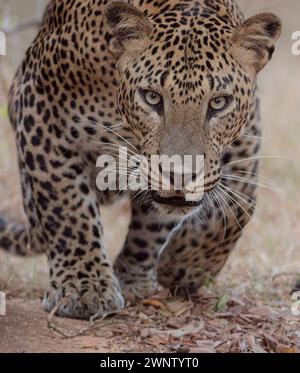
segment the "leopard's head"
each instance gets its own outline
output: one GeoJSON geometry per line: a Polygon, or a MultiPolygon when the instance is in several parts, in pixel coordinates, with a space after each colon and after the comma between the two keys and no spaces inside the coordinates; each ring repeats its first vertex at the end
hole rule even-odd
{"type": "MultiPolygon", "coordinates": [[[[139,142],[142,155],[150,161],[150,157],[154,155],[173,157],[200,156],[204,163],[204,168],[196,167],[197,162],[192,162],[189,181],[179,191],[172,186],[177,170],[171,167],[171,189],[164,191],[160,181],[165,170],[161,167],[154,171],[159,187],[150,194],[157,207],[164,212],[171,213],[187,214],[200,205],[204,198],[219,182],[221,173],[221,153],[240,136],[248,121],[253,107],[257,73],[269,62],[274,50],[274,45],[281,32],[281,22],[275,15],[267,13],[259,14],[243,22],[232,23],[229,16],[225,16],[209,9],[196,9],[193,1],[183,9],[171,6],[155,11],[146,9],[142,12],[133,6],[122,2],[112,2],[106,7],[105,16],[108,46],[111,52],[115,56],[120,74],[118,97],[119,110],[125,124],[139,142]]],[[[180,168],[180,172],[184,172],[184,168],[180,168]]]]}

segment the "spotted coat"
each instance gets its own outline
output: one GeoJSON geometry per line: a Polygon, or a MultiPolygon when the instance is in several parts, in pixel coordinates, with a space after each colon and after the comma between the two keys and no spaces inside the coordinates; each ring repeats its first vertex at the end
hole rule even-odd
{"type": "Polygon", "coordinates": [[[44,298],[44,306],[49,311],[56,307],[58,315],[85,319],[94,314],[99,316],[124,306],[122,288],[142,294],[154,290],[158,282],[176,292],[196,291],[208,278],[214,277],[222,268],[254,211],[259,148],[261,131],[256,86],[256,75],[271,58],[281,27],[279,19],[271,14],[260,14],[246,21],[234,0],[139,0],[116,2],[104,0],[52,0],[47,7],[39,33],[29,48],[12,84],[9,100],[9,112],[16,138],[27,222],[18,225],[0,217],[0,246],[9,251],[24,255],[34,252],[45,252],[49,258],[50,283],[44,298]],[[100,205],[111,203],[115,197],[110,191],[98,192],[95,181],[99,171],[96,166],[97,157],[108,152],[114,155],[119,146],[127,146],[130,154],[140,154],[148,158],[154,154],[204,155],[205,164],[204,197],[193,204],[185,201],[186,189],[179,192],[173,190],[142,193],[138,199],[132,195],[132,218],[124,247],[113,267],[109,261],[103,239],[100,205]],[[159,101],[152,105],[148,98],[159,101]]]}

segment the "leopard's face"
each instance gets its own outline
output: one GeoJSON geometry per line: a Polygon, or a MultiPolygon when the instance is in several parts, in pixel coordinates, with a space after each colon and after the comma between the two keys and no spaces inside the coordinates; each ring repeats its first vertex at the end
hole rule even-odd
{"type": "Polygon", "coordinates": [[[118,63],[120,74],[118,105],[124,122],[140,145],[141,155],[147,159],[148,178],[153,188],[153,174],[156,182],[151,196],[159,209],[165,213],[187,214],[200,205],[220,181],[222,170],[221,159],[223,151],[240,136],[248,121],[252,108],[257,73],[268,62],[273,50],[273,45],[280,33],[280,23],[274,15],[258,15],[238,28],[230,27],[221,19],[214,15],[206,22],[188,12],[174,12],[172,17],[163,15],[158,19],[148,19],[134,8],[116,3],[115,8],[112,4],[108,9],[113,11],[107,23],[115,21],[112,46],[119,55],[118,63]],[[204,166],[197,169],[194,162],[188,171],[192,177],[184,179],[185,168],[171,168],[170,184],[167,190],[163,187],[162,178],[165,170],[160,165],[154,170],[151,161],[153,155],[184,160],[185,156],[200,156],[204,166]],[[185,182],[180,190],[176,190],[174,180],[179,171],[185,182]],[[125,29],[133,34],[127,40],[121,40],[125,29]],[[254,45],[256,38],[260,40],[254,45]],[[262,35],[265,39],[262,44],[262,35]],[[174,27],[175,21],[178,27],[174,27]]]}

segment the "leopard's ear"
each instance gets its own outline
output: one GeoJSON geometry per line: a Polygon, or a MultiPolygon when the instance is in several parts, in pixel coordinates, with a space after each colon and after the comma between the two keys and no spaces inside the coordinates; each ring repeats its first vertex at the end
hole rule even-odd
{"type": "Polygon", "coordinates": [[[231,51],[235,59],[247,70],[252,74],[256,74],[268,63],[272,56],[275,48],[275,43],[281,34],[282,26],[280,19],[272,13],[262,13],[250,18],[241,25],[233,37],[232,42],[231,51]]]}
{"type": "Polygon", "coordinates": [[[135,7],[124,2],[111,2],[106,6],[104,14],[104,20],[107,33],[106,38],[110,52],[118,59],[127,49],[132,52],[136,51],[140,48],[150,32],[152,28],[151,24],[145,16],[135,7]]]}

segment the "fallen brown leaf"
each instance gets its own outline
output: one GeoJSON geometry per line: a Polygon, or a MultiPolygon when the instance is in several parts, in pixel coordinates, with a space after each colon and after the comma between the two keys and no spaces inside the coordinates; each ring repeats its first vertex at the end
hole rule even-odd
{"type": "Polygon", "coordinates": [[[147,300],[142,300],[141,302],[142,304],[147,306],[151,306],[157,309],[165,309],[167,308],[165,304],[158,300],[152,299],[145,299],[147,300]]]}
{"type": "Polygon", "coordinates": [[[186,325],[181,328],[176,329],[160,330],[154,328],[150,328],[149,331],[151,335],[165,336],[166,337],[180,338],[186,335],[197,335],[204,328],[204,324],[203,321],[194,321],[186,325]]]}

